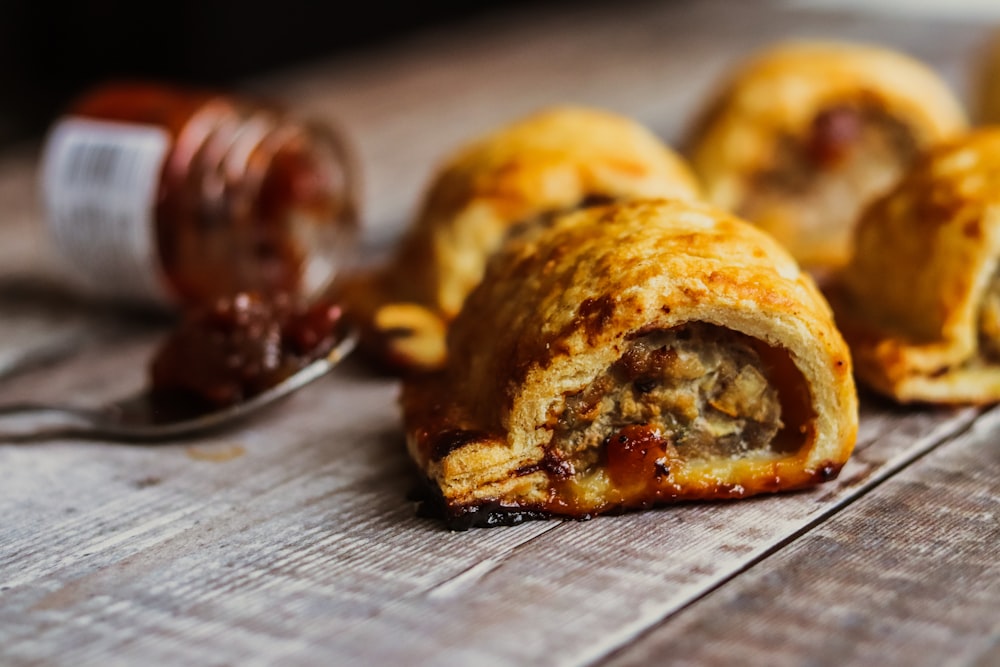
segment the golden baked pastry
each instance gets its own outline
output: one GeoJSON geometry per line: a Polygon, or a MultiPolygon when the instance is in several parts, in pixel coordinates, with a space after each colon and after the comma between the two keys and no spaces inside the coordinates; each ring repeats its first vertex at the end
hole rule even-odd
{"type": "Polygon", "coordinates": [[[981,129],[937,147],[919,160],[896,188],[867,208],[856,229],[854,258],[839,274],[831,291],[837,321],[852,348],[858,379],[878,391],[903,402],[984,403],[1000,400],[1000,180],[1000,128],[981,129]]]}
{"type": "Polygon", "coordinates": [[[562,107],[545,110],[518,121],[461,149],[446,162],[429,190],[419,216],[388,266],[347,286],[348,312],[363,325],[367,347],[389,365],[406,369],[430,369],[443,363],[444,333],[448,322],[455,316],[469,291],[480,281],[487,259],[506,239],[536,225],[546,225],[551,215],[595,203],[649,197],[697,198],[699,188],[686,164],[644,127],[630,119],[608,112],[583,108],[562,107]]]}
{"type": "Polygon", "coordinates": [[[849,43],[788,43],[767,50],[739,69],[699,120],[690,138],[691,163],[703,182],[708,200],[754,223],[773,234],[803,266],[819,275],[847,261],[851,227],[864,204],[890,187],[922,149],[967,127],[961,105],[934,72],[907,56],[880,48],[849,43]]]}
{"type": "Polygon", "coordinates": [[[851,452],[857,429],[857,404],[848,349],[834,326],[827,304],[811,280],[769,235],[708,205],[678,200],[652,200],[592,208],[558,217],[551,226],[504,245],[452,325],[448,338],[448,364],[441,372],[405,378],[402,399],[409,451],[443,505],[445,517],[452,527],[517,522],[525,518],[550,515],[577,517],[683,499],[736,498],[808,486],[835,477],[851,452]]]}

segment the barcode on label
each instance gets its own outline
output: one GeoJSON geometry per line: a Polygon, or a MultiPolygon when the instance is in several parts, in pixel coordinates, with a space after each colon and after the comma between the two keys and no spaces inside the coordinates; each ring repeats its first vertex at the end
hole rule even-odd
{"type": "Polygon", "coordinates": [[[112,187],[134,187],[139,165],[143,155],[132,147],[110,144],[98,138],[79,141],[71,146],[65,161],[63,184],[69,187],[85,186],[112,187]]]}
{"type": "Polygon", "coordinates": [[[55,127],[47,141],[42,161],[42,188],[48,226],[58,249],[82,280],[92,288],[107,295],[142,300],[164,302],[166,297],[156,250],[154,211],[161,170],[169,145],[169,136],[160,128],[69,117],[55,127]]]}

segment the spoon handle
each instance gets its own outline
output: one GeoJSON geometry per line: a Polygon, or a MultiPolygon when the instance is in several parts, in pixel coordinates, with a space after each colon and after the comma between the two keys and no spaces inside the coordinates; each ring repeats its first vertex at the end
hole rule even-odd
{"type": "Polygon", "coordinates": [[[99,419],[100,413],[95,410],[64,405],[24,402],[0,405],[0,442],[34,440],[89,431],[99,419]]]}

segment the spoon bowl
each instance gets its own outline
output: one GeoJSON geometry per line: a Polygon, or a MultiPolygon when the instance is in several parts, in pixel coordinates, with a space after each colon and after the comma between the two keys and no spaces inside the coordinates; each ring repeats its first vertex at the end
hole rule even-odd
{"type": "Polygon", "coordinates": [[[247,418],[329,373],[355,348],[358,338],[357,331],[350,331],[326,354],[272,387],[241,402],[217,409],[190,409],[186,406],[168,410],[153,401],[148,390],[95,408],[39,403],[16,403],[0,406],[0,442],[35,440],[66,436],[101,438],[122,442],[153,442],[178,438],[212,430],[247,418]],[[8,431],[4,429],[10,424],[16,425],[26,420],[29,424],[27,429],[8,431]]]}

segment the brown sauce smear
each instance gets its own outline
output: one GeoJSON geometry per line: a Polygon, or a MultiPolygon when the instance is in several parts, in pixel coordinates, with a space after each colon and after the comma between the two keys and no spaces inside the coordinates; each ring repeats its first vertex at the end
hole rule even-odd
{"type": "Polygon", "coordinates": [[[671,445],[658,428],[642,425],[632,425],[624,428],[608,437],[605,444],[606,460],[606,471],[616,486],[624,488],[647,485],[669,476],[668,457],[668,449],[671,445]]]}

